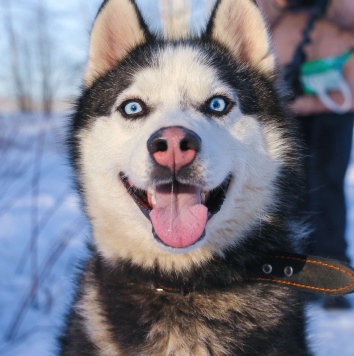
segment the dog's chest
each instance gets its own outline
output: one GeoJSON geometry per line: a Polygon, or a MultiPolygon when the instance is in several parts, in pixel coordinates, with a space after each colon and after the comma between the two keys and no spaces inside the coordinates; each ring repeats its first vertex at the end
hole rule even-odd
{"type": "Polygon", "coordinates": [[[200,303],[193,301],[187,306],[188,300],[163,308],[163,317],[158,316],[158,318],[152,322],[145,344],[143,348],[146,355],[151,355],[153,354],[177,356],[194,355],[217,355],[228,354],[227,349],[228,342],[235,337],[230,334],[232,321],[231,318],[232,301],[230,297],[230,305],[223,303],[216,306],[211,297],[210,304],[207,302],[200,303]],[[213,304],[218,310],[213,309],[213,304]]]}
{"type": "MultiPolygon", "coordinates": [[[[247,354],[255,354],[251,343],[256,340],[259,335],[265,336],[269,330],[273,330],[279,327],[279,315],[276,311],[279,306],[273,305],[260,297],[261,293],[251,287],[246,287],[228,292],[191,293],[191,295],[183,296],[166,293],[160,296],[144,301],[139,305],[139,299],[131,300],[137,308],[135,325],[139,325],[142,329],[142,341],[139,347],[138,355],[158,355],[179,356],[194,355],[198,356],[211,355],[237,355],[242,349],[247,354]]],[[[120,345],[127,351],[132,351],[129,338],[120,345]]],[[[134,329],[130,329],[129,333],[134,333],[134,329]]],[[[122,333],[128,329],[122,329],[122,333]]]]}
{"type": "Polygon", "coordinates": [[[120,294],[118,298],[109,298],[108,294],[104,295],[111,300],[103,300],[91,285],[90,290],[80,304],[80,314],[85,318],[85,328],[89,337],[101,352],[100,354],[109,356],[125,354],[182,356],[193,355],[218,355],[231,354],[230,349],[235,339],[235,310],[242,308],[242,301],[233,294],[227,293],[222,296],[216,294],[204,295],[194,294],[185,296],[163,293],[145,297],[141,294],[120,294]]]}
{"type": "Polygon", "coordinates": [[[161,355],[180,356],[194,355],[203,356],[207,356],[217,354],[225,354],[224,347],[220,344],[220,340],[216,340],[211,330],[206,330],[202,325],[195,325],[193,332],[189,329],[185,330],[171,330],[164,338],[158,337],[159,333],[155,336],[152,330],[151,341],[148,346],[144,348],[145,354],[150,355],[157,354],[161,355]]]}
{"type": "Polygon", "coordinates": [[[168,356],[209,355],[263,355],[283,354],[283,345],[278,343],[279,339],[291,337],[298,326],[299,341],[294,347],[294,351],[291,355],[305,354],[301,331],[302,319],[301,306],[296,307],[296,298],[285,288],[268,288],[262,285],[242,285],[229,291],[213,290],[202,292],[195,292],[185,295],[157,291],[148,287],[147,284],[123,283],[103,283],[102,278],[96,279],[91,275],[87,275],[82,291],[82,295],[75,308],[78,316],[80,327],[84,332],[88,341],[93,344],[98,355],[112,356],[129,355],[149,356],[154,355],[168,356]],[[289,309],[289,304],[295,307],[289,309]],[[288,322],[293,319],[294,324],[288,322]]]}

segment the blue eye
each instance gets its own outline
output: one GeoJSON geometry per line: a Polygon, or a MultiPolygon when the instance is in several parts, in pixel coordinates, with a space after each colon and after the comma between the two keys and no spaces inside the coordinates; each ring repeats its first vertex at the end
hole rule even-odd
{"type": "Polygon", "coordinates": [[[118,108],[119,112],[123,115],[122,116],[128,119],[133,119],[142,117],[146,116],[149,112],[149,108],[147,106],[142,100],[138,99],[131,99],[124,101],[118,108]]]}
{"type": "Polygon", "coordinates": [[[228,103],[226,100],[221,97],[215,97],[210,100],[208,108],[212,111],[219,113],[223,112],[227,109],[228,103]]]}
{"type": "Polygon", "coordinates": [[[135,115],[142,112],[143,110],[142,106],[137,102],[135,101],[131,101],[125,105],[123,109],[126,115],[135,115]]]}

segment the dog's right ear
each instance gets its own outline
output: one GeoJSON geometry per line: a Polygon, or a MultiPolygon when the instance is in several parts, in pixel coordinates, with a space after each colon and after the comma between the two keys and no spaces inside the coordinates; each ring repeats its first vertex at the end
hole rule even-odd
{"type": "Polygon", "coordinates": [[[235,59],[240,60],[253,66],[262,72],[267,73],[273,72],[275,68],[275,58],[270,43],[267,27],[255,0],[217,0],[206,30],[205,36],[219,43],[229,50],[231,54],[235,59]]]}
{"type": "Polygon", "coordinates": [[[127,55],[127,53],[137,46],[145,43],[150,34],[141,14],[134,0],[105,0],[100,9],[95,20],[92,30],[91,35],[88,66],[86,70],[84,82],[86,87],[90,86],[95,79],[106,72],[113,67],[127,55]]]}

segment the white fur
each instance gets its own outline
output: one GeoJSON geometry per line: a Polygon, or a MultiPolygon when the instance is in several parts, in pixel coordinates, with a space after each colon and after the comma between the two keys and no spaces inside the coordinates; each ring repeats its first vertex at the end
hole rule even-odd
{"type": "Polygon", "coordinates": [[[121,356],[122,354],[115,343],[114,339],[101,306],[97,290],[92,286],[86,286],[84,295],[81,301],[76,307],[76,311],[84,320],[85,329],[84,331],[89,338],[100,350],[99,356],[121,356]]]}
{"type": "Polygon", "coordinates": [[[96,118],[90,128],[80,133],[84,185],[88,214],[92,222],[93,232],[99,251],[110,261],[118,257],[131,259],[134,264],[152,267],[156,260],[166,271],[173,268],[182,271],[192,264],[198,264],[210,258],[213,253],[222,255],[226,248],[240,241],[246,232],[266,218],[275,193],[274,183],[283,159],[280,146],[286,147],[287,143],[269,127],[262,125],[256,118],[244,115],[236,104],[227,117],[211,119],[204,116],[197,108],[201,104],[214,95],[224,94],[238,102],[237,94],[227,84],[222,82],[201,52],[189,46],[181,46],[163,51],[156,57],[157,67],[140,70],[135,75],[132,85],[120,94],[110,116],[96,118]],[[164,126],[183,126],[197,133],[202,138],[202,148],[196,159],[205,182],[205,189],[212,189],[221,184],[230,171],[234,177],[220,212],[207,222],[205,239],[192,246],[184,249],[168,248],[155,240],[151,232],[151,223],[140,211],[119,179],[119,173],[123,171],[138,188],[147,189],[152,183],[149,179],[151,165],[146,143],[151,135],[164,126]],[[138,97],[154,109],[148,117],[131,121],[124,119],[116,109],[125,99],[138,97]]]}

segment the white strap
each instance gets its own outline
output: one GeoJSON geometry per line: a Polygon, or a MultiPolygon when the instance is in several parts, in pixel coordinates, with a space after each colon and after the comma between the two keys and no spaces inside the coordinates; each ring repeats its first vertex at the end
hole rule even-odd
{"type": "Polygon", "coordinates": [[[304,85],[315,93],[318,98],[327,108],[333,112],[341,114],[348,112],[352,108],[353,102],[353,97],[351,89],[340,71],[336,70],[332,70],[324,73],[302,76],[301,79],[304,85]],[[342,94],[344,101],[341,105],[337,103],[328,95],[330,91],[339,92],[342,94]]]}
{"type": "Polygon", "coordinates": [[[324,90],[318,90],[317,89],[316,94],[321,102],[329,109],[333,112],[340,114],[343,114],[347,112],[352,108],[353,102],[353,98],[350,87],[349,87],[348,83],[344,80],[343,80],[338,83],[338,88],[341,93],[342,93],[344,100],[345,101],[341,104],[336,103],[328,94],[329,93],[324,90]]]}

